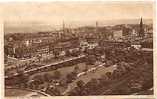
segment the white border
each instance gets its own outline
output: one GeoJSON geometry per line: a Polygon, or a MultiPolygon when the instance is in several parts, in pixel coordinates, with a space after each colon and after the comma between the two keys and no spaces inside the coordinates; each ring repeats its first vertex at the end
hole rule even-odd
{"type": "MultiPolygon", "coordinates": [[[[153,27],[154,27],[154,86],[155,90],[154,95],[140,95],[136,96],[132,95],[128,95],[124,96],[126,95],[121,96],[123,95],[107,96],[83,96],[79,97],[75,96],[56,96],[52,98],[55,99],[59,99],[57,98],[64,99],[71,99],[75,98],[78,99],[82,98],[87,99],[106,99],[104,98],[109,99],[116,99],[123,98],[127,99],[125,98],[134,99],[132,98],[138,99],[136,98],[140,99],[144,99],[143,98],[147,99],[152,98],[157,98],[157,79],[156,81],[157,77],[157,73],[155,73],[157,70],[157,66],[156,68],[155,64],[157,64],[157,61],[155,61],[155,58],[157,54],[156,49],[157,45],[156,41],[157,41],[156,39],[157,35],[156,31],[157,27],[156,22],[157,24],[156,20],[157,21],[155,16],[157,16],[156,13],[157,15],[156,10],[157,12],[156,4],[155,0],[126,0],[129,2],[139,1],[140,2],[154,2],[154,8],[155,12],[153,21],[154,23],[153,27]]],[[[68,0],[69,1],[65,0],[0,0],[0,3],[10,3],[17,2],[19,3],[24,2],[22,3],[31,2],[45,2],[43,3],[56,2],[60,1],[65,2],[69,2],[73,1],[72,2],[76,1],[74,2],[92,1],[97,2],[97,0],[68,0]]],[[[3,48],[4,41],[3,34],[3,21],[0,22],[0,28],[1,26],[0,31],[1,32],[0,39],[0,55],[2,56],[0,62],[0,64],[2,64],[4,63],[3,60],[4,60],[3,55],[4,57],[3,52],[4,51],[3,48]]],[[[3,68],[5,68],[1,65],[1,69],[2,69],[0,72],[1,81],[0,88],[1,88],[0,91],[1,95],[0,96],[1,98],[0,99],[4,99],[4,90],[3,90],[4,88],[3,83],[4,85],[3,76],[4,78],[4,73],[3,68]]],[[[109,1],[109,2],[111,1],[116,2],[123,1],[127,1],[125,0],[99,0],[99,2],[103,1],[104,2],[109,1]]],[[[48,97],[42,97],[44,98],[40,98],[43,99],[52,99],[48,97]]],[[[21,99],[22,98],[15,98],[17,99],[21,99]]],[[[22,99],[27,99],[28,98],[24,98],[22,99]]],[[[8,98],[11,99],[13,98],[8,98]]],[[[2,14],[1,12],[0,14],[2,14]]],[[[32,99],[31,97],[30,99],[32,99]]]]}

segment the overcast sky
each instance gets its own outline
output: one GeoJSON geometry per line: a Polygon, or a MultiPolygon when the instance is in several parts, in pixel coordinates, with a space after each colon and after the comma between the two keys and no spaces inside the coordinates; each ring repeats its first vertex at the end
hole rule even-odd
{"type": "Polygon", "coordinates": [[[142,16],[145,19],[152,19],[153,17],[153,7],[152,2],[130,2],[126,1],[128,2],[119,2],[121,3],[115,2],[80,2],[82,3],[77,2],[73,3],[68,2],[64,3],[59,2],[55,3],[25,3],[7,4],[3,5],[3,15],[5,22],[11,24],[16,25],[23,24],[42,24],[57,25],[61,25],[63,20],[68,24],[72,24],[73,22],[78,23],[86,23],[94,21],[114,20],[121,19],[138,19],[142,16]]]}

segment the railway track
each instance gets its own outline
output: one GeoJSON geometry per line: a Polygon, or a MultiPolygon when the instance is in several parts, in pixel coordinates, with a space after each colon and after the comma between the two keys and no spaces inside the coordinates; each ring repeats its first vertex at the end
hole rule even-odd
{"type": "MultiPolygon", "coordinates": [[[[44,71],[51,70],[64,67],[69,66],[71,66],[82,61],[84,61],[85,55],[79,55],[81,56],[71,58],[66,60],[64,60],[57,62],[46,65],[39,67],[28,70],[23,72],[25,74],[30,74],[38,72],[43,72],[44,71]]],[[[13,75],[9,76],[5,76],[5,79],[7,79],[15,77],[21,75],[18,73],[14,73],[13,75]]]]}

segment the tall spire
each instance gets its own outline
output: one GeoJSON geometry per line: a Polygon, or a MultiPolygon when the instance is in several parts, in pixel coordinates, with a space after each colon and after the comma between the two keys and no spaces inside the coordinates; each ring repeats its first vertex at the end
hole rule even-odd
{"type": "Polygon", "coordinates": [[[140,26],[139,33],[139,37],[144,37],[144,33],[143,22],[142,18],[141,16],[140,22],[140,26]]]}
{"type": "Polygon", "coordinates": [[[96,38],[98,39],[102,38],[101,37],[100,33],[98,33],[98,21],[96,21],[95,26],[95,34],[97,35],[96,38]]]}
{"type": "Polygon", "coordinates": [[[95,27],[95,33],[97,33],[98,23],[96,20],[95,27]]]}
{"type": "Polygon", "coordinates": [[[63,34],[65,31],[65,24],[63,19],[63,28],[62,26],[63,30],[63,34]]]}
{"type": "Polygon", "coordinates": [[[98,24],[97,20],[96,23],[96,29],[98,25],[98,24]]]}
{"type": "Polygon", "coordinates": [[[142,18],[141,16],[140,23],[140,27],[144,25],[143,24],[142,18]]]}

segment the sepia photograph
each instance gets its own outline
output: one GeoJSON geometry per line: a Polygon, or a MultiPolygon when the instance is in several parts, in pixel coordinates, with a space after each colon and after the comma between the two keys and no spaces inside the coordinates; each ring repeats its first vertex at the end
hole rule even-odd
{"type": "Polygon", "coordinates": [[[4,21],[4,91],[5,97],[38,97],[61,96],[95,96],[118,95],[154,95],[153,51],[154,19],[154,2],[150,1],[138,1],[97,2],[91,2],[59,2],[37,3],[7,3],[2,5],[5,10],[3,13],[4,21]]]}

